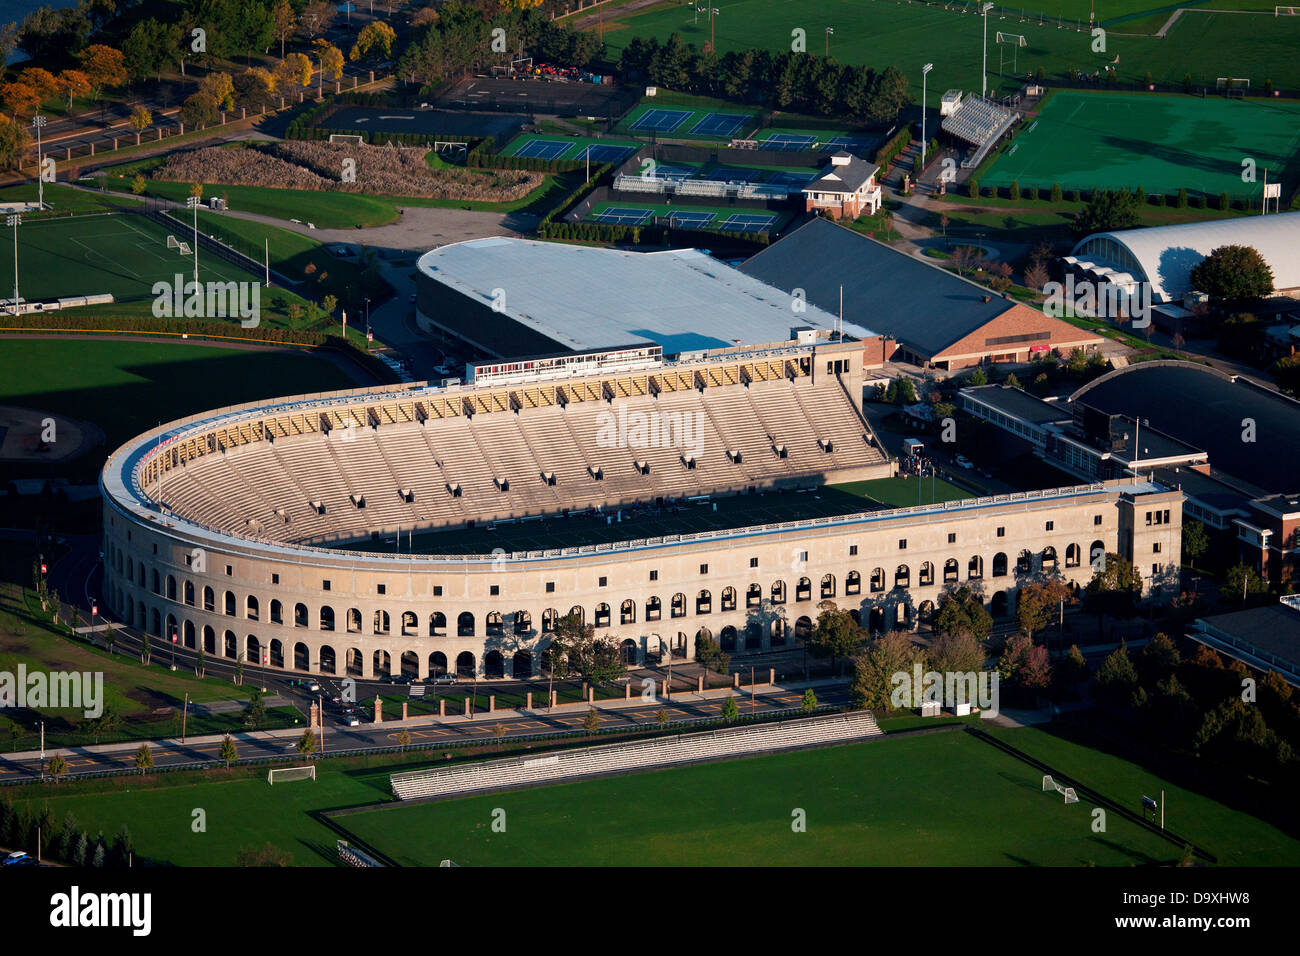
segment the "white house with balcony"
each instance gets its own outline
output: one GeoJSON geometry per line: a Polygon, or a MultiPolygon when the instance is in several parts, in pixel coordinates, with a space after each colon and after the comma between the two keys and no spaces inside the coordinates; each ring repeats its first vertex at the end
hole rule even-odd
{"type": "Polygon", "coordinates": [[[876,179],[879,167],[844,150],[831,155],[830,163],[817,178],[801,189],[805,199],[805,212],[815,211],[834,219],[846,218],[854,219],[863,214],[875,214],[882,204],[882,191],[876,179]]]}

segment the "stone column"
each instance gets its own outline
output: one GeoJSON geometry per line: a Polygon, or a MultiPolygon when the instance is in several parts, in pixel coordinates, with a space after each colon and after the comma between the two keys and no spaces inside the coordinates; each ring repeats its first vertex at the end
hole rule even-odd
{"type": "Polygon", "coordinates": [[[383,703],[382,698],[378,695],[376,695],[374,703],[374,723],[378,724],[382,722],[382,711],[383,703]]]}
{"type": "Polygon", "coordinates": [[[702,673],[697,680],[697,692],[702,694],[705,689],[705,678],[702,673]]]}
{"type": "Polygon", "coordinates": [[[439,708],[438,712],[440,717],[446,717],[446,698],[439,698],[439,708]]]}
{"type": "Polygon", "coordinates": [[[471,700],[468,696],[464,699],[463,714],[467,718],[471,716],[471,700]]]}
{"type": "Polygon", "coordinates": [[[530,690],[526,695],[526,705],[525,709],[531,711],[533,706],[533,694],[530,690]]]}
{"type": "Polygon", "coordinates": [[[557,702],[558,693],[553,690],[550,693],[550,706],[552,707],[556,706],[557,702]]]}
{"type": "Polygon", "coordinates": [[[733,689],[740,689],[740,673],[736,671],[733,675],[732,685],[733,689]]]}
{"type": "Polygon", "coordinates": [[[594,686],[588,688],[587,693],[587,702],[592,705],[594,705],[594,686]]]}
{"type": "Polygon", "coordinates": [[[408,719],[408,711],[409,701],[402,701],[402,714],[401,719],[404,721],[408,719]]]}
{"type": "Polygon", "coordinates": [[[490,714],[495,712],[495,694],[488,696],[488,711],[490,714]]]}

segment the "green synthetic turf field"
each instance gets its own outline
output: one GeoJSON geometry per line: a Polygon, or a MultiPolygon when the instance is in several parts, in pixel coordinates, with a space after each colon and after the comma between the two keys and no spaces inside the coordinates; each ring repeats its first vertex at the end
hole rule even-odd
{"type": "MultiPolygon", "coordinates": [[[[1142,83],[1148,71],[1157,83],[1178,84],[1188,72],[1197,86],[1213,87],[1217,76],[1249,77],[1257,90],[1270,78],[1278,88],[1300,88],[1300,17],[1274,18],[1271,3],[1266,14],[1193,11],[1185,12],[1163,38],[1134,34],[1139,28],[1125,22],[1108,31],[1106,53],[1094,52],[1087,28],[1088,0],[1055,0],[1051,3],[1026,4],[1026,11],[1048,5],[1047,13],[1082,18],[1083,29],[1062,29],[1013,14],[988,22],[988,74],[990,87],[1008,92],[1022,87],[1025,76],[1042,67],[1048,84],[1070,71],[1097,72],[1120,56],[1116,77],[1125,83],[1142,83]],[[1018,50],[1013,71],[1007,46],[1007,65],[1000,77],[997,31],[1025,35],[1028,46],[1018,50]]],[[[808,52],[820,56],[824,48],[823,26],[833,26],[830,55],[842,63],[865,64],[877,69],[895,65],[911,83],[913,99],[919,102],[922,64],[935,63],[928,81],[929,106],[936,107],[946,88],[980,91],[983,24],[979,15],[959,12],[961,4],[903,2],[892,0],[829,0],[813,12],[785,0],[723,0],[714,24],[717,53],[754,48],[790,50],[792,29],[805,29],[808,52]]],[[[603,28],[608,57],[614,60],[634,36],[664,39],[676,32],[699,48],[710,39],[707,17],[694,24],[692,6],[672,4],[619,18],[603,28]]],[[[1163,9],[1164,4],[1150,0],[1123,0],[1112,8],[1099,1],[1099,19],[1163,9]]],[[[1149,17],[1163,23],[1172,10],[1149,17]]]]}
{"type": "MultiPolygon", "coordinates": [[[[171,231],[137,214],[84,216],[27,222],[19,227],[17,239],[20,295],[29,302],[110,292],[119,303],[153,299],[152,285],[158,281],[172,282],[178,272],[188,281],[193,277],[194,257],[181,255],[177,249],[166,247],[169,233],[193,247],[193,233],[182,228],[171,231]]],[[[199,249],[199,281],[256,281],[261,278],[199,249]]],[[[5,236],[10,241],[0,243],[0,276],[13,277],[13,237],[5,236]]]]}
{"type": "Polygon", "coordinates": [[[511,140],[502,151],[502,155],[514,156],[529,143],[535,141],[563,141],[571,144],[569,149],[557,159],[582,160],[583,156],[583,148],[587,146],[606,146],[625,147],[633,151],[640,148],[643,144],[632,140],[611,138],[576,137],[566,133],[524,133],[511,140]]]}
{"type": "MultiPolygon", "coordinates": [[[[1059,795],[1042,793],[1040,771],[962,732],[956,731],[635,774],[426,804],[399,806],[337,817],[336,822],[403,865],[435,865],[448,857],[460,865],[750,865],[1127,865],[1178,861],[1181,848],[1110,812],[1104,833],[1093,832],[1093,806],[1085,800],[1067,806],[1059,795]],[[792,815],[797,808],[806,812],[806,833],[792,831],[792,815]],[[493,832],[493,810],[505,810],[506,832],[493,832]]],[[[1275,827],[1173,786],[1133,764],[1029,730],[998,732],[1014,746],[1027,741],[1060,771],[1083,778],[1110,799],[1133,805],[1141,794],[1166,788],[1170,805],[1180,807],[1178,831],[1227,862],[1256,865],[1300,860],[1300,845],[1275,827]]]]}
{"type": "Polygon", "coordinates": [[[1215,197],[1222,193],[1258,200],[1262,193],[1264,169],[1274,183],[1285,168],[1300,162],[1300,102],[1235,100],[1213,95],[1203,98],[1180,95],[1116,94],[1063,91],[1056,93],[988,169],[978,175],[981,185],[1006,186],[1015,181],[1021,186],[1077,188],[1143,188],[1148,192],[1176,193],[1181,187],[1215,197]],[[1242,160],[1251,157],[1258,169],[1254,183],[1242,182],[1242,160]]]}

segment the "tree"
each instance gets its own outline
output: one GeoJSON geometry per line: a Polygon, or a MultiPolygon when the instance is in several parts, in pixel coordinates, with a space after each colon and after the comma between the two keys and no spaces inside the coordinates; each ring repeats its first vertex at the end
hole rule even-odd
{"type": "Polygon", "coordinates": [[[1049,686],[1051,679],[1051,668],[1046,648],[1033,642],[1027,635],[1020,634],[1012,637],[1007,643],[999,660],[998,669],[1002,679],[1008,681],[1012,686],[1031,691],[1043,690],[1049,686]]]}
{"type": "Polygon", "coordinates": [[[23,126],[10,121],[8,117],[0,113],[0,168],[16,168],[29,147],[30,138],[23,126]]]}
{"type": "Polygon", "coordinates": [[[655,720],[658,727],[662,729],[662,728],[666,727],[670,719],[669,714],[666,709],[662,707],[655,712],[655,720]]]}
{"type": "Polygon", "coordinates": [[[59,92],[59,86],[56,77],[48,71],[39,67],[29,67],[22,70],[18,76],[18,81],[33,90],[41,101],[47,100],[59,92]]]}
{"type": "Polygon", "coordinates": [[[811,713],[817,709],[818,705],[818,701],[815,693],[811,687],[805,690],[801,703],[801,710],[805,713],[811,713]]]}
{"type": "Polygon", "coordinates": [[[40,104],[40,98],[35,90],[21,82],[0,83],[0,105],[15,123],[26,117],[33,115],[38,109],[40,104]]]}
{"type": "Polygon", "coordinates": [[[117,87],[127,82],[128,76],[124,63],[124,56],[119,50],[100,44],[90,46],[78,56],[85,74],[89,79],[92,94],[96,99],[105,87],[117,87]]]}
{"type": "Polygon", "coordinates": [[[1264,593],[1267,589],[1267,584],[1253,568],[1240,563],[1227,570],[1224,583],[1220,590],[1220,597],[1226,603],[1245,604],[1250,594],[1264,593]]]}
{"type": "Polygon", "coordinates": [[[142,744],[135,754],[134,761],[136,768],[143,773],[153,768],[153,759],[151,751],[148,744],[142,744]]]}
{"type": "Polygon", "coordinates": [[[962,673],[977,672],[983,670],[986,658],[986,651],[979,642],[966,630],[955,633],[940,635],[933,640],[927,655],[930,669],[942,673],[962,673]]]}
{"type": "Polygon", "coordinates": [[[272,73],[260,67],[252,67],[235,76],[232,81],[234,101],[241,107],[254,110],[274,105],[277,89],[277,80],[272,73]]]}
{"type": "Polygon", "coordinates": [[[139,145],[142,132],[152,124],[152,115],[150,111],[142,105],[137,105],[131,113],[128,122],[131,127],[135,132],[137,146],[139,145]]]}
{"type": "Polygon", "coordinates": [[[738,718],[739,714],[738,707],[733,696],[729,694],[724,700],[720,710],[720,716],[722,720],[728,723],[734,722],[738,718]]]}
{"type": "Polygon", "coordinates": [[[594,734],[597,730],[599,726],[599,716],[594,707],[590,707],[584,717],[583,724],[585,731],[589,734],[594,734]]]}
{"type": "Polygon", "coordinates": [[[216,105],[219,110],[229,110],[233,108],[235,91],[234,82],[230,74],[222,72],[212,72],[203,77],[199,84],[199,92],[207,95],[216,105]]]}
{"type": "Polygon", "coordinates": [[[374,19],[358,33],[356,41],[349,54],[349,59],[355,62],[364,59],[373,61],[387,59],[391,56],[395,33],[387,23],[374,19]]]}
{"type": "Polygon", "coordinates": [[[279,0],[272,12],[272,21],[274,34],[280,43],[280,55],[283,60],[285,54],[284,49],[287,38],[292,35],[298,25],[297,19],[294,14],[293,9],[288,0],[279,0]]]}
{"type": "Polygon", "coordinates": [[[1072,689],[1088,678],[1090,671],[1086,659],[1076,644],[1071,646],[1065,656],[1059,660],[1056,666],[1056,676],[1060,683],[1072,689]]]}
{"type": "Polygon", "coordinates": [[[1300,353],[1281,357],[1273,366],[1270,371],[1279,388],[1293,396],[1300,396],[1300,353]]]}
{"type": "Polygon", "coordinates": [[[965,633],[982,642],[992,633],[993,617],[984,607],[981,597],[968,585],[962,585],[942,594],[932,622],[932,628],[936,634],[952,634],[965,633]]]}
{"type": "Polygon", "coordinates": [[[1195,560],[1205,553],[1209,545],[1208,533],[1204,525],[1200,521],[1190,520],[1182,525],[1182,554],[1189,559],[1190,566],[1194,568],[1195,560]]]}
{"type": "Polygon", "coordinates": [[[821,610],[808,643],[809,648],[815,656],[830,656],[832,671],[837,659],[851,657],[861,649],[868,636],[858,623],[854,621],[847,611],[836,606],[833,602],[825,601],[818,605],[821,610]]]}
{"type": "Polygon", "coordinates": [[[262,698],[262,691],[258,688],[251,688],[249,701],[242,714],[242,723],[246,728],[253,729],[259,726],[265,721],[266,713],[266,708],[262,698]]]}
{"type": "Polygon", "coordinates": [[[726,673],[729,666],[730,656],[721,650],[720,645],[709,636],[699,636],[696,641],[695,655],[697,661],[704,665],[706,669],[719,673],[726,673]]]}
{"type": "Polygon", "coordinates": [[[70,863],[74,866],[83,868],[86,864],[90,851],[88,839],[84,831],[79,832],[73,844],[73,848],[70,863]]]}
{"type": "Polygon", "coordinates": [[[1141,575],[1131,563],[1115,553],[1106,553],[1100,567],[1095,569],[1093,576],[1084,590],[1083,604],[1086,610],[1097,615],[1100,632],[1102,616],[1125,617],[1133,615],[1142,587],[1141,575]]]}
{"type": "Polygon", "coordinates": [[[867,648],[854,659],[855,673],[852,688],[855,701],[860,707],[886,711],[894,710],[891,698],[896,685],[894,679],[895,675],[904,674],[910,678],[914,662],[924,662],[924,653],[914,645],[909,635],[903,632],[893,631],[870,643],[867,648]]]}
{"type": "Polygon", "coordinates": [[[1075,217],[1072,228],[1078,235],[1132,228],[1139,224],[1138,204],[1135,196],[1124,189],[1118,190],[1095,190],[1091,200],[1075,217]]]}
{"type": "Polygon", "coordinates": [[[317,746],[316,736],[310,728],[305,730],[302,736],[298,741],[295,748],[298,753],[303,756],[309,756],[315,753],[317,746]]]}
{"type": "Polygon", "coordinates": [[[106,864],[106,848],[101,834],[96,843],[92,856],[90,865],[95,868],[104,868],[106,864]]]}
{"type": "Polygon", "coordinates": [[[1192,269],[1190,279],[1192,287],[1221,302],[1239,302],[1266,297],[1273,292],[1274,280],[1271,268],[1260,253],[1253,247],[1241,245],[1225,245],[1215,249],[1192,269]]]}
{"type": "Polygon", "coordinates": [[[66,760],[60,755],[56,753],[51,758],[47,767],[47,772],[52,779],[57,783],[68,771],[68,766],[66,760]]]}
{"type": "Polygon", "coordinates": [[[242,686],[244,669],[244,657],[242,651],[236,658],[233,674],[234,679],[233,683],[237,686],[242,686]]]}
{"type": "Polygon", "coordinates": [[[193,94],[186,98],[181,107],[180,114],[181,121],[188,127],[197,128],[205,127],[217,120],[219,111],[217,102],[208,94],[201,91],[193,94]]]}
{"type": "Polygon", "coordinates": [[[1070,587],[1060,578],[1050,578],[1042,581],[1032,582],[1021,586],[1017,599],[1017,616],[1021,627],[1025,634],[1032,639],[1034,633],[1042,630],[1058,619],[1058,614],[1061,604],[1071,600],[1072,594],[1070,587]]]}
{"type": "Polygon", "coordinates": [[[219,750],[219,758],[225,762],[227,770],[231,763],[238,759],[238,753],[236,745],[231,737],[228,733],[223,740],[219,750]]]}
{"type": "Polygon", "coordinates": [[[1050,274],[1044,264],[1040,262],[1033,262],[1026,270],[1024,274],[1025,285],[1032,290],[1040,294],[1044,292],[1044,288],[1050,280],[1050,274]]]}
{"type": "Polygon", "coordinates": [[[163,68],[170,64],[171,48],[175,47],[179,38],[170,27],[155,19],[151,18],[138,22],[122,42],[123,63],[131,79],[140,80],[152,74],[159,78],[163,68]]]}
{"type": "Polygon", "coordinates": [[[1136,669],[1128,653],[1126,643],[1121,641],[1120,646],[1105,659],[1098,669],[1094,677],[1097,695],[1115,705],[1124,705],[1130,703],[1134,691],[1138,686],[1138,678],[1136,669]]]}
{"type": "Polygon", "coordinates": [[[313,43],[317,51],[317,57],[319,65],[319,74],[320,82],[319,95],[323,96],[323,83],[328,73],[330,79],[337,81],[342,75],[344,60],[342,52],[336,47],[323,39],[315,39],[313,43]]]}
{"type": "Polygon", "coordinates": [[[561,618],[557,623],[551,643],[551,656],[560,655],[565,659],[566,671],[575,671],[588,683],[599,683],[615,679],[625,671],[617,646],[607,638],[596,638],[594,625],[582,623],[578,615],[570,613],[561,618]]]}
{"type": "Polygon", "coordinates": [[[83,71],[74,69],[66,69],[59,72],[56,77],[59,91],[67,97],[67,109],[71,111],[74,97],[87,96],[92,92],[92,85],[90,77],[83,71]]]}
{"type": "Polygon", "coordinates": [[[130,864],[133,853],[133,841],[127,826],[124,822],[114,838],[109,855],[109,866],[124,868],[130,864]]]}
{"type": "MultiPolygon", "coordinates": [[[[492,734],[495,740],[499,742],[505,737],[507,732],[504,724],[497,722],[492,729],[492,734]]],[[[407,738],[409,743],[409,735],[408,733],[407,738]]]]}
{"type": "Polygon", "coordinates": [[[275,68],[275,75],[278,87],[282,90],[287,92],[295,88],[302,88],[308,86],[312,77],[313,69],[310,58],[300,53],[291,53],[277,64],[275,68]]]}
{"type": "Polygon", "coordinates": [[[1171,639],[1162,632],[1158,632],[1148,643],[1138,655],[1137,666],[1141,682],[1146,685],[1153,686],[1166,679],[1177,670],[1181,662],[1181,656],[1171,639]]]}
{"type": "Polygon", "coordinates": [[[977,367],[971,374],[969,380],[970,385],[976,387],[988,384],[988,375],[982,367],[977,367]]]}
{"type": "Polygon", "coordinates": [[[300,32],[309,39],[313,39],[328,31],[336,12],[336,5],[325,0],[314,0],[305,6],[298,22],[300,32]]]}

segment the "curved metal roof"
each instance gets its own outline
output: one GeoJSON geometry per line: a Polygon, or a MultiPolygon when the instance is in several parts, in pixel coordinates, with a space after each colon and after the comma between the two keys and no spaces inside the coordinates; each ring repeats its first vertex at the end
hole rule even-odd
{"type": "MultiPolygon", "coordinates": [[[[1076,244],[1071,254],[1079,257],[1090,241],[1106,237],[1124,247],[1140,265],[1152,287],[1153,298],[1177,298],[1191,290],[1190,278],[1191,270],[1215,249],[1225,245],[1247,245],[1257,249],[1272,269],[1275,289],[1300,288],[1300,211],[1089,234],[1076,244]]],[[[1095,261],[1098,257],[1094,251],[1087,256],[1095,261]]]]}

